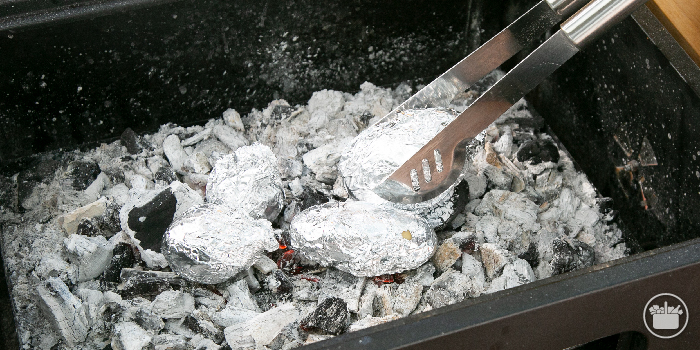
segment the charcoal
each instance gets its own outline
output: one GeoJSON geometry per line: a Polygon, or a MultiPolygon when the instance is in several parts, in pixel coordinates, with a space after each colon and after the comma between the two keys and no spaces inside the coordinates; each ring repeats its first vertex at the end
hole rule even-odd
{"type": "Polygon", "coordinates": [[[438,246],[432,258],[431,258],[437,269],[442,272],[446,270],[454,264],[461,256],[462,252],[458,244],[452,240],[448,239],[438,246]]]}
{"type": "Polygon", "coordinates": [[[90,184],[95,180],[101,171],[97,163],[93,161],[75,161],[70,163],[66,171],[67,177],[73,189],[80,191],[87,189],[90,184]]]}
{"type": "Polygon", "coordinates": [[[522,259],[528,262],[532,268],[536,268],[539,264],[540,260],[539,258],[539,254],[537,250],[537,247],[535,243],[530,243],[528,247],[527,251],[518,255],[518,258],[522,259]]]}
{"type": "Polygon", "coordinates": [[[153,176],[155,181],[160,181],[166,184],[170,184],[174,181],[178,180],[177,175],[171,166],[161,166],[154,174],[153,176]]]}
{"type": "Polygon", "coordinates": [[[157,252],[160,252],[163,236],[171,223],[172,223],[176,208],[177,201],[175,196],[170,188],[166,188],[143,206],[132,208],[128,215],[128,222],[129,228],[135,232],[134,238],[138,239],[144,249],[150,249],[157,252]]]}
{"type": "Polygon", "coordinates": [[[103,236],[89,237],[72,234],[69,238],[64,238],[64,243],[71,264],[75,266],[77,270],[77,281],[80,282],[92,279],[102,274],[109,264],[112,257],[112,248],[103,236]]]}
{"type": "Polygon", "coordinates": [[[180,138],[176,135],[170,135],[164,139],[162,146],[164,153],[170,163],[173,170],[178,171],[182,171],[186,160],[188,158],[188,154],[185,151],[180,142],[180,138]]]}
{"type": "Polygon", "coordinates": [[[138,350],[143,349],[151,343],[152,335],[147,332],[134,322],[124,322],[114,325],[114,336],[112,337],[111,346],[113,350],[138,350]]]}
{"type": "Polygon", "coordinates": [[[486,281],[483,264],[477,260],[471,255],[467,253],[463,253],[462,258],[462,263],[461,270],[462,274],[468,276],[471,280],[472,290],[473,296],[479,296],[484,290],[486,283],[486,281]]]}
{"type": "Polygon", "coordinates": [[[165,334],[160,334],[153,337],[152,342],[154,345],[154,350],[189,350],[191,349],[187,343],[187,338],[183,336],[179,335],[165,334]]]}
{"type": "Polygon", "coordinates": [[[465,275],[452,269],[449,269],[436,279],[425,294],[426,301],[434,308],[437,308],[459,302],[465,299],[471,287],[470,279],[465,275]]]}
{"type": "MultiPolygon", "coordinates": [[[[262,255],[253,265],[254,268],[264,274],[268,274],[277,269],[278,267],[275,261],[264,255],[262,255]]],[[[278,242],[280,241],[278,238],[278,242]]],[[[276,237],[277,239],[277,234],[276,237]]],[[[281,242],[280,245],[282,244],[281,242]]]]}
{"type": "Polygon", "coordinates": [[[525,141],[516,154],[517,160],[521,162],[530,161],[534,164],[538,164],[542,162],[550,162],[557,163],[559,160],[559,152],[557,147],[551,140],[535,140],[531,141],[525,141]]]}
{"type": "Polygon", "coordinates": [[[292,303],[284,303],[265,312],[259,315],[247,322],[248,326],[248,331],[257,344],[266,346],[271,343],[284,328],[286,326],[291,323],[298,321],[300,317],[299,312],[292,303]]]}
{"type": "Polygon", "coordinates": [[[107,282],[119,283],[121,280],[120,276],[123,268],[131,268],[138,262],[138,251],[136,247],[130,244],[123,242],[118,242],[113,249],[111,261],[103,273],[102,279],[107,282]]]}
{"type": "Polygon", "coordinates": [[[178,291],[167,290],[161,293],[155,298],[151,304],[151,308],[154,313],[162,318],[168,319],[175,318],[181,318],[190,314],[195,308],[195,302],[193,297],[191,294],[178,291]]]}
{"type": "Polygon", "coordinates": [[[277,270],[267,277],[266,281],[266,285],[267,289],[273,293],[278,294],[287,294],[292,293],[294,287],[292,283],[282,270],[277,270]]]}
{"type": "Polygon", "coordinates": [[[491,293],[506,289],[512,288],[534,281],[535,277],[533,270],[527,262],[521,259],[517,259],[511,263],[510,263],[505,266],[501,275],[494,279],[488,289],[485,293],[491,293]]]}
{"type": "Polygon", "coordinates": [[[245,280],[240,280],[232,284],[227,287],[226,290],[228,293],[228,301],[227,308],[232,307],[254,311],[259,313],[260,309],[253,298],[253,296],[250,292],[248,284],[245,280]]]}
{"type": "Polygon", "coordinates": [[[189,315],[185,316],[182,325],[197,333],[201,334],[205,337],[211,339],[216,343],[220,343],[224,338],[223,330],[216,325],[207,314],[199,310],[195,310],[189,315]]]}
{"type": "Polygon", "coordinates": [[[331,297],[337,297],[342,299],[346,302],[348,309],[352,312],[358,312],[360,296],[365,285],[367,279],[362,277],[357,277],[342,271],[334,269],[328,269],[322,276],[320,282],[320,288],[318,300],[321,302],[325,299],[331,297]]]}
{"type": "Polygon", "coordinates": [[[321,302],[315,310],[301,321],[300,325],[305,329],[311,329],[320,331],[324,333],[337,335],[341,333],[347,328],[350,315],[347,306],[346,302],[342,299],[335,297],[330,297],[321,302]]]}
{"type": "Polygon", "coordinates": [[[80,235],[89,236],[96,236],[101,234],[101,230],[95,220],[90,218],[82,218],[79,223],[76,230],[76,234],[80,235]]]}
{"type": "Polygon", "coordinates": [[[133,319],[134,322],[144,329],[150,331],[158,332],[163,329],[165,325],[161,317],[157,315],[151,311],[143,308],[139,308],[135,313],[133,319]]]}
{"type": "Polygon", "coordinates": [[[233,306],[227,305],[222,311],[216,312],[212,315],[212,321],[216,324],[222,327],[228,327],[237,324],[243,323],[254,318],[255,317],[260,314],[260,312],[239,308],[233,306]]]}
{"type": "Polygon", "coordinates": [[[211,290],[202,288],[195,288],[192,292],[195,298],[195,306],[199,309],[210,311],[217,311],[221,309],[226,305],[226,301],[222,294],[215,289],[211,290]]]}
{"type": "Polygon", "coordinates": [[[187,285],[186,281],[172,272],[145,271],[129,268],[123,268],[120,274],[120,278],[123,283],[120,291],[122,295],[127,297],[140,295],[141,296],[155,296],[166,290],[174,289],[178,290],[187,285]]]}
{"type": "Polygon", "coordinates": [[[132,129],[127,127],[123,132],[120,137],[120,144],[126,147],[127,151],[131,154],[137,154],[141,152],[141,147],[138,141],[137,136],[132,129]]]}
{"type": "Polygon", "coordinates": [[[300,327],[300,322],[298,321],[286,325],[267,347],[271,350],[275,350],[288,349],[291,347],[295,347],[303,345],[306,340],[308,339],[309,333],[300,327]]]}
{"type": "Polygon", "coordinates": [[[320,192],[312,189],[308,189],[302,193],[300,199],[299,203],[298,208],[300,212],[314,206],[329,202],[329,200],[327,196],[320,192]]]}
{"type": "Polygon", "coordinates": [[[406,316],[413,312],[419,303],[422,296],[423,288],[421,284],[412,281],[408,281],[399,285],[392,291],[393,301],[393,313],[403,316],[406,316]]]}
{"type": "Polygon", "coordinates": [[[107,209],[107,205],[105,200],[98,200],[96,201],[76,209],[69,213],[63,215],[58,218],[58,222],[65,232],[69,234],[75,234],[80,221],[85,218],[95,218],[104,215],[107,209]]]}
{"type": "Polygon", "coordinates": [[[50,277],[57,277],[64,281],[68,281],[69,279],[68,274],[70,274],[69,268],[69,264],[65,261],[58,255],[43,256],[34,270],[38,277],[42,279],[47,279],[50,277]]]}
{"type": "Polygon", "coordinates": [[[107,203],[105,209],[102,215],[97,217],[93,218],[94,222],[100,230],[100,233],[107,236],[110,236],[122,230],[119,216],[119,212],[121,207],[116,201],[111,201],[107,203]]]}
{"type": "Polygon", "coordinates": [[[64,341],[69,347],[73,347],[86,339],[89,328],[89,322],[84,309],[80,300],[71,293],[68,288],[60,279],[52,277],[46,281],[37,285],[36,289],[39,300],[39,304],[44,312],[64,341]]]}
{"type": "Polygon", "coordinates": [[[349,145],[353,138],[346,138],[344,139],[338,140],[312,150],[304,154],[302,158],[305,166],[307,166],[315,175],[315,179],[323,183],[329,184],[333,184],[338,176],[337,164],[341,156],[341,152],[349,145]]]}
{"type": "Polygon", "coordinates": [[[217,139],[227,146],[230,150],[235,151],[239,148],[248,145],[248,140],[239,132],[237,132],[232,128],[226,125],[218,125],[213,128],[213,133],[217,139]]]}
{"type": "Polygon", "coordinates": [[[482,261],[484,265],[487,277],[490,279],[494,278],[500,274],[504,266],[509,262],[510,258],[509,252],[505,250],[494,244],[490,243],[486,243],[482,245],[480,250],[481,254],[482,261]]]}
{"type": "Polygon", "coordinates": [[[571,240],[571,245],[565,241],[557,239],[552,242],[553,257],[551,262],[553,269],[553,275],[569,272],[579,268],[587,267],[593,265],[595,261],[595,252],[588,244],[575,240],[571,240]]]}

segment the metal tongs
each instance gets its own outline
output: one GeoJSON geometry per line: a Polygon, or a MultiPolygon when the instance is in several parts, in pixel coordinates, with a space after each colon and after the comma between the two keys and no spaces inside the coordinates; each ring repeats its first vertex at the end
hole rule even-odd
{"type": "MultiPolygon", "coordinates": [[[[510,71],[377,187],[372,190],[385,199],[400,203],[418,203],[438,196],[457,181],[462,172],[466,159],[466,147],[468,143],[527,93],[588,44],[592,42],[608,29],[629,15],[647,0],[593,0],[560,25],[560,29],[510,71]]],[[[518,52],[529,42],[578,9],[585,2],[580,0],[543,0],[505,29],[376,123],[389,121],[402,111],[408,109],[445,106],[455,97],[518,52]]]]}

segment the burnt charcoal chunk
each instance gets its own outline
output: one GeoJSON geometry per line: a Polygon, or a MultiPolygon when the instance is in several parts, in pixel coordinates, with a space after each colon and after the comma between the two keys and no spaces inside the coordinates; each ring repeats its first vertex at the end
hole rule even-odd
{"type": "Polygon", "coordinates": [[[130,268],[122,268],[120,275],[123,285],[120,290],[122,297],[131,297],[135,296],[148,297],[154,297],[167,290],[180,290],[188,285],[186,281],[172,272],[150,271],[143,271],[130,268]]]}
{"type": "Polygon", "coordinates": [[[321,204],[326,203],[330,200],[327,196],[322,193],[317,191],[311,190],[305,190],[301,196],[301,199],[299,205],[300,206],[299,211],[302,211],[310,207],[321,204]]]}
{"type": "Polygon", "coordinates": [[[346,328],[348,323],[349,315],[346,302],[344,300],[337,297],[331,297],[326,299],[309,315],[301,321],[301,326],[305,329],[310,329],[319,330],[328,334],[337,335],[343,332],[346,328]]]}
{"type": "Polygon", "coordinates": [[[284,348],[289,348],[290,344],[303,344],[307,340],[309,333],[300,327],[300,322],[296,321],[289,324],[285,326],[275,338],[266,346],[271,350],[280,350],[284,348]]]}
{"type": "Polygon", "coordinates": [[[535,244],[534,243],[530,243],[527,251],[522,253],[523,254],[518,255],[518,258],[522,259],[528,262],[530,266],[534,269],[535,268],[539,265],[539,253],[535,244]]]}
{"type": "Polygon", "coordinates": [[[553,257],[551,262],[553,269],[553,273],[555,275],[594,265],[595,260],[595,254],[592,247],[580,241],[572,240],[571,244],[561,240],[555,240],[553,243],[553,257]]]}
{"type": "Polygon", "coordinates": [[[192,314],[188,315],[183,319],[182,325],[188,328],[194,332],[203,335],[203,336],[212,340],[216,343],[221,343],[224,339],[224,335],[223,331],[210,320],[208,316],[200,311],[196,311],[192,314]]]}
{"type": "Polygon", "coordinates": [[[518,161],[523,162],[530,160],[534,165],[542,162],[552,162],[557,163],[559,160],[559,154],[556,145],[552,142],[548,140],[534,140],[525,142],[520,148],[517,153],[517,157],[518,161]]]}
{"type": "Polygon", "coordinates": [[[110,236],[122,230],[119,215],[120,210],[121,206],[115,202],[111,202],[107,204],[105,212],[101,217],[95,218],[95,222],[104,235],[110,236]]]}
{"type": "Polygon", "coordinates": [[[173,169],[170,167],[165,166],[161,166],[156,172],[154,175],[154,180],[158,181],[162,181],[168,184],[172,183],[172,182],[177,180],[177,176],[173,169]]]}
{"type": "Polygon", "coordinates": [[[141,246],[145,249],[150,249],[157,252],[160,252],[162,240],[165,232],[173,220],[177,202],[175,197],[171,190],[167,188],[154,197],[152,200],[140,207],[136,207],[131,210],[128,215],[128,225],[135,233],[134,237],[141,241],[141,246]]]}
{"type": "Polygon", "coordinates": [[[97,163],[90,161],[74,161],[69,164],[67,171],[68,177],[72,180],[71,184],[74,189],[80,191],[85,190],[97,177],[101,171],[97,163]]]}
{"type": "Polygon", "coordinates": [[[293,290],[293,284],[285,274],[280,270],[275,270],[267,279],[267,287],[272,293],[279,294],[290,294],[293,290]]]}
{"type": "Polygon", "coordinates": [[[144,329],[153,331],[157,332],[164,328],[164,323],[162,319],[151,311],[140,308],[134,314],[134,322],[144,329]]]}
{"type": "Polygon", "coordinates": [[[84,218],[79,222],[76,233],[80,235],[91,236],[96,236],[101,234],[101,231],[97,224],[94,220],[88,218],[84,218]]]}
{"type": "Polygon", "coordinates": [[[120,140],[120,144],[126,147],[128,152],[131,154],[137,154],[141,152],[141,147],[138,142],[137,137],[134,131],[130,128],[126,128],[121,135],[120,140]]]}
{"type": "Polygon", "coordinates": [[[103,280],[107,282],[112,282],[117,283],[121,282],[120,274],[123,268],[131,268],[139,260],[138,251],[134,246],[120,241],[113,249],[113,256],[108,266],[103,273],[103,280]]]}

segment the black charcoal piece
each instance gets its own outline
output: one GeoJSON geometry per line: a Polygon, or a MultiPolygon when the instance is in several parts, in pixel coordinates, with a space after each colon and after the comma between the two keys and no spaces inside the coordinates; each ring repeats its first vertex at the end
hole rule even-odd
{"type": "Polygon", "coordinates": [[[301,199],[299,203],[299,211],[302,211],[310,207],[328,202],[329,198],[321,192],[309,189],[306,189],[301,196],[301,199]]]}
{"type": "Polygon", "coordinates": [[[448,224],[452,222],[458,214],[462,213],[465,207],[469,201],[469,189],[467,181],[461,181],[455,188],[454,192],[450,200],[453,204],[454,210],[448,219],[444,221],[444,223],[434,228],[434,230],[438,231],[444,229],[448,224]]]}
{"type": "Polygon", "coordinates": [[[149,331],[153,331],[157,332],[164,328],[164,323],[161,317],[155,314],[151,311],[146,309],[140,308],[135,312],[134,317],[134,322],[144,329],[149,331]]]}
{"type": "Polygon", "coordinates": [[[346,303],[343,299],[336,297],[329,297],[319,304],[313,312],[301,321],[301,327],[308,330],[312,329],[321,331],[328,334],[338,335],[346,329],[349,317],[349,314],[346,303]]]}
{"type": "Polygon", "coordinates": [[[97,225],[103,234],[110,236],[122,230],[120,221],[119,214],[121,207],[118,203],[114,202],[109,202],[106,206],[105,211],[103,215],[94,219],[97,225]]]}
{"type": "Polygon", "coordinates": [[[528,250],[518,255],[518,258],[522,259],[528,262],[530,266],[534,269],[535,268],[539,265],[539,253],[535,244],[534,243],[530,243],[528,247],[528,250]]]}
{"type": "Polygon", "coordinates": [[[553,241],[553,255],[551,263],[553,268],[553,274],[555,275],[594,265],[595,260],[595,254],[592,247],[580,241],[572,240],[571,245],[564,241],[558,239],[553,241]]]}
{"type": "Polygon", "coordinates": [[[271,350],[280,350],[284,348],[289,348],[290,344],[304,344],[308,337],[309,333],[300,327],[300,322],[296,321],[289,324],[285,326],[273,340],[266,346],[271,350]]]}
{"type": "Polygon", "coordinates": [[[90,161],[74,161],[69,164],[67,171],[68,178],[70,179],[73,189],[80,191],[85,190],[97,177],[101,171],[97,163],[90,161]]]}
{"type": "Polygon", "coordinates": [[[168,184],[172,183],[172,182],[177,180],[177,176],[175,172],[171,167],[167,166],[161,166],[156,172],[154,175],[154,179],[158,181],[162,181],[168,184]]]}
{"type": "Polygon", "coordinates": [[[101,231],[94,219],[86,218],[82,218],[79,223],[76,232],[76,234],[88,236],[96,236],[101,234],[101,231]]]}
{"type": "Polygon", "coordinates": [[[542,162],[550,162],[557,163],[559,160],[559,154],[556,145],[552,142],[548,140],[536,140],[525,142],[520,148],[517,153],[517,161],[524,162],[530,160],[534,165],[542,162]]]}
{"type": "Polygon", "coordinates": [[[142,248],[160,252],[163,237],[168,227],[172,222],[176,208],[177,200],[169,187],[154,197],[152,200],[140,207],[136,207],[131,210],[128,215],[128,225],[135,233],[134,237],[140,241],[142,248]]]}
{"type": "Polygon", "coordinates": [[[223,331],[219,326],[215,325],[206,313],[197,310],[186,316],[183,320],[182,325],[196,333],[200,334],[207,338],[213,340],[216,344],[221,343],[224,339],[224,335],[223,331]]]}
{"type": "Polygon", "coordinates": [[[128,152],[131,154],[137,154],[141,152],[141,146],[139,145],[137,137],[134,131],[130,128],[126,128],[121,135],[120,140],[120,144],[126,147],[128,152]]]}
{"type": "Polygon", "coordinates": [[[123,297],[128,297],[139,296],[144,297],[155,296],[167,290],[180,290],[187,286],[187,282],[173,272],[149,271],[143,271],[130,268],[123,268],[120,274],[120,278],[123,283],[119,291],[123,297]]]}
{"type": "Polygon", "coordinates": [[[122,268],[131,268],[139,260],[137,256],[138,254],[136,247],[124,242],[121,242],[116,244],[113,250],[113,255],[110,263],[103,273],[102,279],[107,282],[119,283],[121,280],[120,276],[122,268]]]}

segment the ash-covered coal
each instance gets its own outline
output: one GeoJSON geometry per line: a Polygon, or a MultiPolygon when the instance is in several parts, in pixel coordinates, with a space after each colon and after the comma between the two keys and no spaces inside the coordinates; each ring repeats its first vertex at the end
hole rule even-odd
{"type": "MultiPolygon", "coordinates": [[[[482,295],[625,256],[625,245],[607,200],[599,197],[584,174],[578,173],[570,160],[521,100],[484,132],[483,142],[473,146],[473,157],[465,166],[462,183],[442,199],[419,210],[372,202],[361,194],[370,190],[378,169],[387,175],[403,161],[388,154],[377,164],[381,152],[397,147],[404,158],[408,152],[404,135],[398,143],[381,138],[399,130],[426,141],[456,114],[447,110],[415,111],[397,126],[370,126],[411,95],[406,83],[391,91],[365,82],[355,94],[326,90],[314,93],[307,105],[293,106],[283,100],[274,100],[265,108],[241,115],[231,108],[202,126],[163,125],[156,134],[136,135],[126,130],[120,140],[86,152],[70,152],[47,157],[12,178],[0,178],[3,256],[14,304],[21,346],[34,349],[248,349],[253,348],[288,349],[482,295]],[[435,112],[440,123],[414,117],[435,112]],[[171,231],[149,230],[153,220],[171,231]],[[165,249],[157,253],[158,241],[165,241],[165,249]],[[420,126],[426,130],[407,130],[408,125],[420,126]]],[[[448,107],[460,113],[486,88],[484,84],[460,95],[448,107]]]]}

